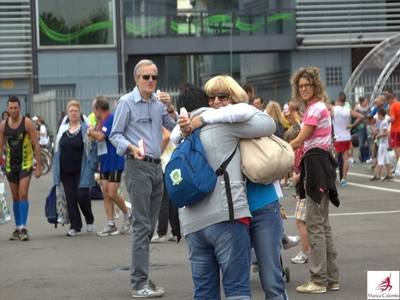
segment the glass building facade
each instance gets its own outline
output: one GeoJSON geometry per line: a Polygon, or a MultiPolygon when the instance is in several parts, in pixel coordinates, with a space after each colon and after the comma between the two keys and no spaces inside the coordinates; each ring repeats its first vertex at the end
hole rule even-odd
{"type": "MultiPolygon", "coordinates": [[[[110,94],[117,95],[133,88],[135,83],[132,73],[135,63],[144,58],[152,59],[157,65],[160,73],[158,88],[174,92],[182,81],[189,81],[202,86],[210,78],[218,74],[230,74],[241,84],[246,82],[253,85],[257,93],[267,100],[275,100],[282,103],[290,99],[290,76],[299,66],[310,65],[318,66],[332,99],[343,89],[352,72],[373,47],[400,31],[400,1],[318,0],[151,0],[12,0],[0,2],[0,10],[3,16],[0,20],[0,82],[0,102],[4,103],[9,95],[18,94],[24,101],[28,112],[32,103],[32,95],[54,89],[58,91],[68,89],[72,91],[56,93],[89,100],[97,94],[110,94]]],[[[364,85],[364,92],[373,89],[364,85]]],[[[392,72],[399,72],[398,67],[392,72]]]]}
{"type": "Polygon", "coordinates": [[[115,5],[113,0],[86,0],[84,1],[78,0],[58,1],[48,0],[37,0],[37,27],[39,32],[38,47],[57,46],[63,47],[68,46],[98,46],[115,45],[115,18],[114,9],[115,5]]]}

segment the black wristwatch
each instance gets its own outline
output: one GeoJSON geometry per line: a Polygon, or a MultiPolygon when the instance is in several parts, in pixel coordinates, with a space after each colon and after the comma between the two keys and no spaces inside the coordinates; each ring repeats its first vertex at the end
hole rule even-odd
{"type": "Polygon", "coordinates": [[[294,127],[293,125],[293,127],[297,133],[299,133],[301,129],[300,125],[299,124],[298,122],[294,127]]]}

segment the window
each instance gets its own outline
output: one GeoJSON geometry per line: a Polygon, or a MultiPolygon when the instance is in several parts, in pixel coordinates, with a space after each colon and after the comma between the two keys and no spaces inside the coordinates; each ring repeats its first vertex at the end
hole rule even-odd
{"type": "Polygon", "coordinates": [[[342,81],[343,83],[342,76],[342,67],[326,67],[326,86],[342,86],[342,81]]]}
{"type": "Polygon", "coordinates": [[[114,46],[114,0],[62,0],[58,1],[50,0],[37,0],[39,40],[39,47],[54,46],[86,46],[102,46],[107,45],[114,46]]]}

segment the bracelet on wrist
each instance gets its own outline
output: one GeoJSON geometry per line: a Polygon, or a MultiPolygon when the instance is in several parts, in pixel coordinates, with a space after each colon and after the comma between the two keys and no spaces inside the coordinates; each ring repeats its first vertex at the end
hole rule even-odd
{"type": "Polygon", "coordinates": [[[173,113],[176,112],[172,109],[173,110],[168,110],[167,108],[167,112],[169,113],[173,113]]]}

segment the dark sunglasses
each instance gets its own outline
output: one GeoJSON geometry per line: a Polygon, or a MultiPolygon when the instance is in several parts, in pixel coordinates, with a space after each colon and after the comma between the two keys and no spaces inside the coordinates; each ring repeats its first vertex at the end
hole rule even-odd
{"type": "Polygon", "coordinates": [[[158,75],[142,75],[142,78],[145,80],[149,80],[151,76],[152,80],[156,81],[158,79],[158,75]]]}
{"type": "Polygon", "coordinates": [[[219,101],[225,101],[229,100],[230,96],[228,93],[219,93],[217,94],[209,94],[208,97],[208,101],[210,102],[214,102],[217,97],[218,97],[219,101]]]}

